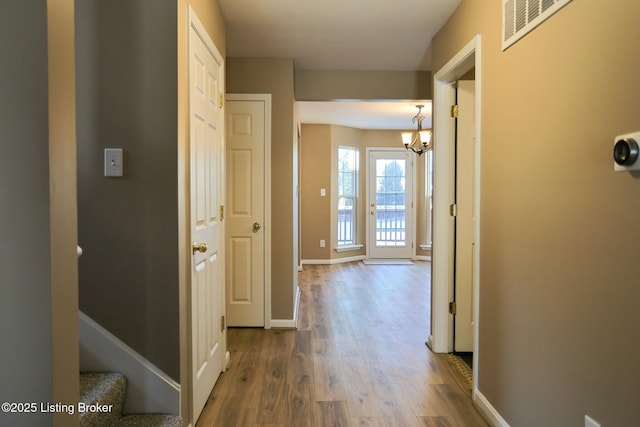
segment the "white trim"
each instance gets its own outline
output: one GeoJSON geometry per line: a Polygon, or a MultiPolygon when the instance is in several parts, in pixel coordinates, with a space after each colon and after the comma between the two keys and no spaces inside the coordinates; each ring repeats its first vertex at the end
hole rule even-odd
{"type": "Polygon", "coordinates": [[[430,244],[422,244],[418,247],[422,250],[432,250],[432,245],[430,244]]]}
{"type": "Polygon", "coordinates": [[[357,256],[340,258],[328,259],[315,259],[303,260],[301,261],[303,265],[331,265],[336,264],[347,263],[367,259],[366,255],[359,255],[357,256]]]}
{"type": "Polygon", "coordinates": [[[238,94],[232,93],[226,95],[226,101],[253,101],[264,102],[265,108],[265,119],[264,138],[265,142],[264,159],[264,224],[263,228],[264,232],[264,328],[268,330],[271,326],[271,316],[272,308],[271,304],[272,282],[271,284],[272,256],[271,250],[272,232],[271,222],[272,216],[272,203],[271,196],[272,182],[271,176],[272,166],[271,153],[272,99],[272,94],[238,94]]]}
{"type": "Polygon", "coordinates": [[[510,427],[508,424],[480,391],[476,390],[475,389],[473,399],[475,405],[484,417],[492,426],[499,427],[510,427]]]}
{"type": "Polygon", "coordinates": [[[79,330],[80,372],[115,372],[122,373],[127,379],[127,389],[123,412],[127,414],[138,413],[161,413],[180,414],[180,385],[152,363],[116,337],[84,313],[79,310],[79,330]]]}
{"type": "Polygon", "coordinates": [[[270,329],[293,329],[297,328],[295,319],[271,319],[270,324],[271,325],[270,329]]]}
{"type": "Polygon", "coordinates": [[[341,252],[356,251],[361,249],[365,246],[361,244],[354,244],[350,245],[345,245],[336,247],[334,250],[339,253],[341,252]]]}
{"type": "Polygon", "coordinates": [[[298,316],[301,298],[301,288],[297,285],[296,292],[295,302],[294,309],[294,313],[293,315],[295,327],[297,330],[298,324],[298,316]]]}
{"type": "Polygon", "coordinates": [[[419,255],[417,255],[412,259],[417,260],[431,262],[431,256],[419,255]]]}
{"type": "Polygon", "coordinates": [[[433,336],[431,333],[428,337],[426,342],[425,343],[429,349],[433,351],[433,336]]]}
{"type": "Polygon", "coordinates": [[[270,319],[270,328],[283,329],[297,329],[298,321],[298,315],[301,297],[301,290],[298,286],[294,303],[294,311],[292,319],[270,319]]]}
{"type": "Polygon", "coordinates": [[[482,77],[481,70],[481,36],[477,35],[464,47],[443,67],[434,76],[434,157],[434,164],[443,165],[434,169],[434,210],[432,262],[432,334],[429,338],[430,347],[434,352],[443,353],[453,351],[453,318],[448,311],[448,306],[453,296],[453,236],[454,222],[448,211],[453,199],[453,185],[455,169],[453,154],[453,123],[450,119],[450,109],[454,88],[452,83],[468,71],[475,67],[475,133],[476,137],[475,182],[476,218],[475,233],[474,279],[476,286],[474,290],[474,355],[473,388],[474,392],[478,390],[478,363],[480,276],[480,199],[481,136],[482,77]]]}

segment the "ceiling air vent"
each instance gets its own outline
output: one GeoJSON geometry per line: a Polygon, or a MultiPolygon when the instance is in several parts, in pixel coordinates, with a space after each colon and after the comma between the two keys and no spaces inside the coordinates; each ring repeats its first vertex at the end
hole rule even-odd
{"type": "Polygon", "coordinates": [[[553,14],[572,0],[503,0],[503,38],[502,49],[505,50],[514,43],[528,33],[553,14]]]}

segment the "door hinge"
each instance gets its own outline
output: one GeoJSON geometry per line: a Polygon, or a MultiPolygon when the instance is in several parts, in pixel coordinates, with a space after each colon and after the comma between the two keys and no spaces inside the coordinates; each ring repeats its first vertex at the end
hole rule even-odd
{"type": "Polygon", "coordinates": [[[226,325],[225,316],[223,316],[225,315],[221,316],[221,331],[224,331],[226,327],[226,325]]]}
{"type": "Polygon", "coordinates": [[[452,105],[451,108],[451,117],[454,118],[458,118],[458,105],[452,105]]]}
{"type": "Polygon", "coordinates": [[[455,315],[456,315],[457,310],[456,307],[456,302],[450,302],[449,305],[449,313],[455,315]]]}
{"type": "Polygon", "coordinates": [[[222,205],[220,205],[220,210],[219,208],[220,214],[220,219],[221,221],[224,220],[224,206],[222,205]]]}
{"type": "Polygon", "coordinates": [[[223,108],[224,104],[224,93],[220,92],[219,95],[219,108],[223,108]]]}
{"type": "Polygon", "coordinates": [[[450,207],[450,216],[456,217],[457,215],[457,204],[451,204],[450,207]]]}

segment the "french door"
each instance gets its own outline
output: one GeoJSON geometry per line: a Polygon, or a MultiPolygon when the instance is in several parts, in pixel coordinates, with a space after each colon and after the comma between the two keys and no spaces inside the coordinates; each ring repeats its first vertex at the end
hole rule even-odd
{"type": "Polygon", "coordinates": [[[413,154],[403,150],[383,151],[373,150],[369,152],[368,167],[368,205],[369,209],[368,232],[368,258],[377,259],[411,258],[415,255],[414,240],[414,175],[413,154]]]}

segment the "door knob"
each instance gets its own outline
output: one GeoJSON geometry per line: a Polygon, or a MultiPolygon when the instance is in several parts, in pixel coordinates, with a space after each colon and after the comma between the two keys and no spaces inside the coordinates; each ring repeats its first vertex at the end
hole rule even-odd
{"type": "Polygon", "coordinates": [[[196,252],[200,252],[202,253],[206,252],[208,248],[207,247],[206,243],[197,244],[196,242],[193,242],[192,250],[194,255],[196,252]]]}
{"type": "Polygon", "coordinates": [[[256,232],[260,230],[262,226],[261,225],[260,223],[256,222],[253,225],[253,231],[256,232]]]}

